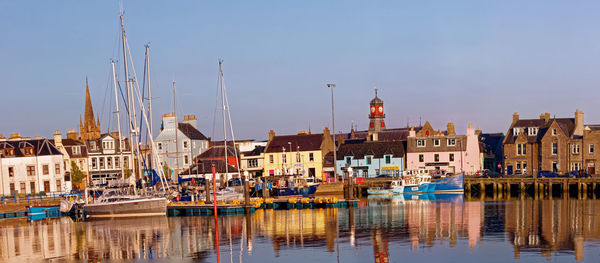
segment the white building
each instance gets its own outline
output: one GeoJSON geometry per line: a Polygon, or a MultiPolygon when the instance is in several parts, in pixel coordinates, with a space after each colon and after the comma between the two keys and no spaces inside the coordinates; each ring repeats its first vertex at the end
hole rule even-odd
{"type": "Polygon", "coordinates": [[[253,150],[241,152],[240,157],[240,163],[242,172],[247,170],[252,177],[258,177],[262,176],[263,172],[264,164],[263,165],[264,159],[264,154],[265,146],[256,146],[253,150]]]}
{"type": "Polygon", "coordinates": [[[209,139],[200,132],[197,128],[197,118],[193,115],[185,115],[182,123],[179,124],[174,113],[165,113],[162,119],[161,131],[155,139],[157,146],[157,152],[161,161],[161,168],[165,163],[171,170],[181,171],[188,168],[193,162],[193,157],[202,153],[209,148],[209,139]]]}
{"type": "Polygon", "coordinates": [[[46,139],[34,139],[22,138],[17,134],[8,139],[0,139],[0,195],[28,194],[42,192],[66,192],[71,190],[66,186],[64,172],[64,163],[63,154],[46,139]]]}
{"type": "Polygon", "coordinates": [[[119,144],[118,135],[114,133],[112,134],[102,134],[99,139],[91,140],[86,141],[88,152],[88,160],[90,177],[93,184],[103,184],[108,182],[108,181],[121,178],[122,173],[122,169],[131,171],[133,168],[133,162],[129,145],[127,139],[123,138],[119,144]]]}

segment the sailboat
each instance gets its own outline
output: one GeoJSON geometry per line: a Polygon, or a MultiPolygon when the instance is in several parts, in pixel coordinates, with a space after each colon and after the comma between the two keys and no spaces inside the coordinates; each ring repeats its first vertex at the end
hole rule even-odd
{"type": "MultiPolygon", "coordinates": [[[[151,194],[145,195],[138,194],[135,184],[131,184],[130,180],[124,178],[114,181],[108,188],[104,190],[102,196],[93,202],[83,205],[83,209],[87,218],[150,216],[157,215],[166,215],[168,200],[166,197],[151,194]]],[[[141,95],[138,88],[134,91],[133,82],[129,80],[128,65],[128,59],[132,60],[130,55],[127,51],[127,42],[124,27],[123,13],[120,14],[124,65],[127,93],[127,106],[129,117],[129,122],[131,155],[131,160],[136,160],[133,155],[135,151],[139,165],[140,161],[140,147],[137,141],[139,129],[135,121],[135,99],[137,98],[140,105],[145,122],[149,124],[141,95]]],[[[119,138],[119,143],[123,143],[121,132],[121,127],[118,96],[117,89],[117,78],[115,70],[114,61],[111,61],[113,76],[113,82],[116,104],[119,138]]],[[[150,125],[146,125],[152,147],[152,149],[156,149],[151,130],[150,125]]],[[[166,194],[165,186],[168,186],[163,176],[160,176],[163,189],[163,194],[166,194]]],[[[154,163],[160,163],[156,152],[152,150],[152,155],[154,163]]],[[[133,165],[134,175],[141,170],[139,166],[133,165]]],[[[122,164],[122,175],[124,175],[124,169],[122,164]]],[[[146,59],[148,59],[148,53],[146,53],[146,59]]],[[[135,69],[133,69],[134,75],[135,77],[135,69]]],[[[158,173],[163,173],[160,169],[158,173]]]]}

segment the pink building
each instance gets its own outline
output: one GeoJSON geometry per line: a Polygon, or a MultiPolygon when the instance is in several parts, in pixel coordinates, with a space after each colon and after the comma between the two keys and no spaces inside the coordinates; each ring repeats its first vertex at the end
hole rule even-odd
{"type": "Polygon", "coordinates": [[[417,132],[412,128],[407,139],[406,170],[426,169],[427,170],[444,170],[451,173],[457,173],[464,172],[467,174],[473,174],[481,169],[481,164],[478,137],[470,123],[465,135],[456,135],[453,123],[448,123],[446,131],[439,130],[435,131],[427,121],[422,129],[417,132]]]}

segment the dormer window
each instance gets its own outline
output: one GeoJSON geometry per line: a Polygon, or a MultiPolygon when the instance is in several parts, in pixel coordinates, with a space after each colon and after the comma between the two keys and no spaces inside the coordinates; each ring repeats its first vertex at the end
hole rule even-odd
{"type": "Polygon", "coordinates": [[[529,127],[528,130],[528,135],[531,136],[536,136],[538,131],[538,128],[536,127],[529,127]]]}
{"type": "Polygon", "coordinates": [[[24,148],[22,150],[24,155],[33,155],[33,148],[29,147],[24,148]]]}
{"type": "Polygon", "coordinates": [[[421,139],[419,140],[417,140],[417,147],[425,147],[426,145],[426,144],[425,140],[421,139]]]}
{"type": "Polygon", "coordinates": [[[72,151],[73,155],[78,155],[80,151],[80,146],[74,146],[73,148],[72,146],[72,151]]]}
{"type": "Polygon", "coordinates": [[[450,146],[455,146],[456,144],[456,139],[454,138],[449,138],[451,139],[447,139],[447,145],[450,146]]]}
{"type": "Polygon", "coordinates": [[[519,128],[513,128],[513,133],[516,137],[517,136],[520,134],[521,129],[519,128]]]}
{"type": "Polygon", "coordinates": [[[433,145],[436,147],[440,146],[440,139],[434,139],[433,141],[433,145]]]}

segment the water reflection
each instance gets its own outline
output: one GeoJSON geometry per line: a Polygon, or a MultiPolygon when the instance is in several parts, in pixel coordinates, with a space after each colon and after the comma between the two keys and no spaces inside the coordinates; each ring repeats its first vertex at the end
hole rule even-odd
{"type": "MultiPolygon", "coordinates": [[[[289,262],[306,262],[309,258],[331,261],[339,255],[345,261],[366,262],[391,262],[411,257],[418,258],[442,259],[448,251],[462,256],[467,261],[479,261],[502,251],[499,261],[526,258],[538,259],[560,257],[572,260],[598,260],[598,255],[589,253],[600,246],[598,200],[515,200],[500,202],[463,201],[462,195],[433,196],[400,196],[389,199],[370,199],[361,201],[359,207],[346,209],[257,210],[253,215],[225,216],[219,218],[219,243],[222,262],[272,261],[290,258],[289,262]]],[[[213,217],[149,217],[147,218],[99,220],[85,222],[75,222],[68,218],[31,222],[23,220],[2,221],[0,228],[0,260],[20,261],[34,259],[74,259],[78,260],[103,259],[179,259],[215,262],[215,223],[213,217]]]]}

